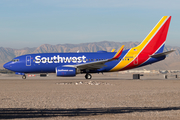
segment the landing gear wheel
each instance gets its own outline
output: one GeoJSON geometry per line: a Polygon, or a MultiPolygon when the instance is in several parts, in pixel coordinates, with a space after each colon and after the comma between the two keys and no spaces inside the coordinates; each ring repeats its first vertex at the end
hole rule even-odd
{"type": "Polygon", "coordinates": [[[85,75],[86,80],[87,79],[91,79],[92,77],[92,75],[88,73],[85,75]]]}
{"type": "Polygon", "coordinates": [[[24,75],[23,74],[22,79],[26,79],[26,75],[24,75]]]}

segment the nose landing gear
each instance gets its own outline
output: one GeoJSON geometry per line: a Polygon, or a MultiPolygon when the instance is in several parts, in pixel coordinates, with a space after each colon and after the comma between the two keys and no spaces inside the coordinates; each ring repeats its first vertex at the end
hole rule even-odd
{"type": "Polygon", "coordinates": [[[92,77],[92,75],[88,73],[86,73],[85,78],[87,79],[91,79],[92,77]]]}
{"type": "Polygon", "coordinates": [[[24,75],[23,74],[22,79],[26,79],[26,75],[24,75]]]}

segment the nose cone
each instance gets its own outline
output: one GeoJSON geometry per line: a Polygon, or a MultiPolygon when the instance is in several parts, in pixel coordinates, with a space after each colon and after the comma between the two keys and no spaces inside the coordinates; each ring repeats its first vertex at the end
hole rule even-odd
{"type": "Polygon", "coordinates": [[[8,65],[6,62],[3,66],[6,70],[8,66],[8,65]]]}
{"type": "Polygon", "coordinates": [[[9,61],[8,63],[6,63],[2,66],[6,69],[9,69],[10,67],[9,61]]]}

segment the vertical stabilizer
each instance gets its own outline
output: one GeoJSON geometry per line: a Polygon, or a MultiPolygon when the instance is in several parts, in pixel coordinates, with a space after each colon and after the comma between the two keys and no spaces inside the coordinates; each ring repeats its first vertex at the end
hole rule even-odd
{"type": "Polygon", "coordinates": [[[151,31],[142,42],[141,44],[136,47],[131,48],[126,54],[124,57],[125,58],[130,56],[130,57],[134,59],[130,59],[127,61],[121,61],[112,69],[110,70],[113,71],[120,70],[124,70],[134,68],[141,65],[150,59],[150,55],[151,56],[155,54],[162,53],[164,48],[165,43],[168,31],[171,19],[171,16],[163,16],[161,19],[151,31]]]}
{"type": "Polygon", "coordinates": [[[172,16],[164,16],[156,25],[143,41],[140,45],[135,48],[141,51],[139,51],[151,54],[155,54],[156,52],[160,53],[158,52],[163,52],[164,46],[166,39],[170,23],[171,17],[172,16]]]}

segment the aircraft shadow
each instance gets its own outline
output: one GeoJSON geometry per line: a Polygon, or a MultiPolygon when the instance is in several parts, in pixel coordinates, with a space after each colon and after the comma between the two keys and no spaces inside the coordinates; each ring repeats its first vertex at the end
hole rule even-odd
{"type": "Polygon", "coordinates": [[[91,116],[96,115],[113,114],[119,114],[136,112],[140,112],[157,111],[165,111],[176,110],[180,110],[180,107],[110,107],[108,108],[76,108],[70,109],[52,108],[46,108],[42,109],[36,108],[0,108],[0,119],[6,119],[23,118],[37,118],[50,117],[65,116],[69,117],[80,116],[91,116]]]}

